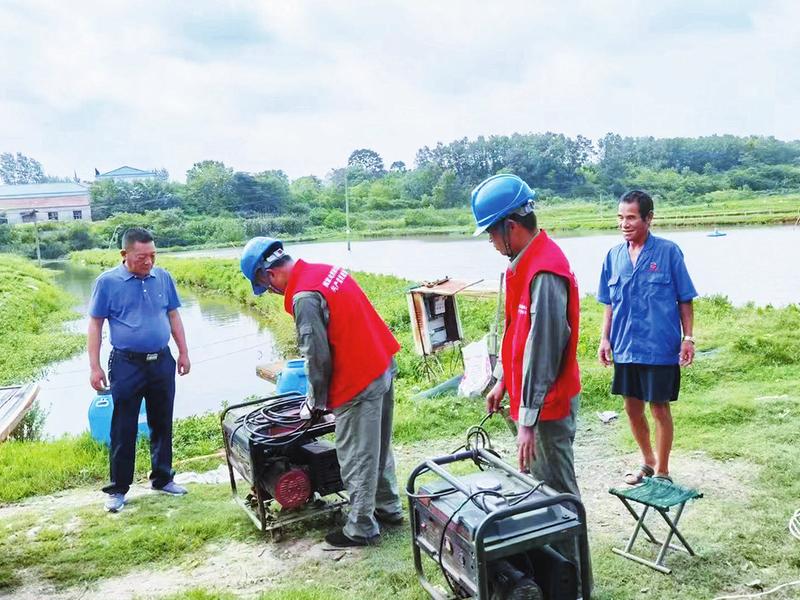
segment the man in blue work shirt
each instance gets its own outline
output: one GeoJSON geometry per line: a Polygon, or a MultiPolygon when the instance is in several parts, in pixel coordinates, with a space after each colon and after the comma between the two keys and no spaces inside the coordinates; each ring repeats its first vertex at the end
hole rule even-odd
{"type": "Polygon", "coordinates": [[[652,235],[649,230],[653,217],[653,200],[646,192],[634,190],[622,195],[619,204],[617,221],[626,242],[611,248],[603,264],[597,298],[605,307],[598,358],[605,367],[614,364],[612,393],[623,396],[632,432],[642,454],[643,461],[639,468],[625,475],[626,484],[634,485],[651,476],[671,480],[669,473],[669,459],[673,438],[673,423],[669,403],[678,400],[680,381],[680,367],[690,365],[694,359],[693,316],[692,299],[698,296],[685,265],[682,252],[675,243],[652,235]],[[651,444],[649,427],[644,407],[645,402],[649,404],[655,424],[655,453],[651,444]]]}
{"type": "Polygon", "coordinates": [[[146,404],[147,421],[150,428],[151,474],[151,488],[173,495],[184,495],[186,489],[174,483],[172,465],[172,423],[176,365],[179,375],[185,375],[191,369],[183,326],[178,310],[180,302],[173,280],[168,272],[154,266],[156,251],[152,235],[146,229],[130,228],[123,237],[122,264],[101,274],[96,280],[89,307],[88,350],[91,371],[90,382],[96,391],[107,391],[109,380],[114,404],[111,425],[110,471],[111,483],[102,489],[109,495],[104,507],[110,512],[119,512],[125,506],[125,496],[133,480],[138,418],[142,397],[146,404]],[[108,380],[100,364],[100,352],[103,323],[108,319],[112,349],[108,364],[108,380]],[[171,353],[168,344],[171,334],[179,350],[177,364],[171,353]]]}

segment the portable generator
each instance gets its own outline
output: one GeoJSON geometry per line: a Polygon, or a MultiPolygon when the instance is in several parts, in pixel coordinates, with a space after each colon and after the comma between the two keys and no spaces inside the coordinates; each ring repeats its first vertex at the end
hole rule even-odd
{"type": "Polygon", "coordinates": [[[300,419],[300,410],[306,399],[304,395],[291,392],[229,406],[221,414],[221,425],[233,497],[262,531],[280,535],[282,528],[292,523],[339,512],[347,503],[334,444],[320,437],[335,431],[335,416],[326,412],[317,420],[300,419]],[[250,490],[244,499],[239,495],[234,470],[251,485],[250,490]]]}
{"type": "Polygon", "coordinates": [[[414,563],[421,584],[434,600],[449,600],[453,598],[474,598],[482,600],[590,600],[591,579],[586,519],[582,502],[574,495],[557,493],[528,475],[517,472],[490,449],[474,448],[422,462],[412,473],[407,484],[414,563]],[[423,568],[423,553],[437,564],[450,591],[444,591],[430,582],[423,568]],[[471,473],[456,475],[442,466],[470,460],[475,468],[471,473]],[[571,547],[577,564],[555,549],[571,547]]]}

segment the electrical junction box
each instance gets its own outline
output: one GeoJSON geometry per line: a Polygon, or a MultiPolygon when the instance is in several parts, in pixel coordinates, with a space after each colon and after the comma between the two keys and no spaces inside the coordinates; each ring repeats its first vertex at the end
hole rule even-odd
{"type": "Polygon", "coordinates": [[[430,355],[461,341],[463,336],[456,294],[480,281],[466,283],[445,278],[437,281],[423,284],[408,290],[407,297],[412,331],[416,353],[423,356],[430,355]]]}

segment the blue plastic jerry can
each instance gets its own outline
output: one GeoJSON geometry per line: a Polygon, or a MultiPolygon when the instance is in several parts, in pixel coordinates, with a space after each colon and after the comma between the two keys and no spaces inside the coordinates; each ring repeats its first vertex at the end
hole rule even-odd
{"type": "MultiPolygon", "coordinates": [[[[110,432],[113,409],[113,399],[110,391],[105,393],[100,393],[93,398],[90,405],[88,413],[90,432],[92,438],[109,446],[111,445],[110,432]]],[[[150,431],[147,422],[146,409],[144,401],[142,401],[138,418],[138,437],[149,437],[150,431]]]]}
{"type": "Polygon", "coordinates": [[[305,395],[307,391],[307,378],[305,370],[305,359],[293,359],[286,362],[285,366],[278,376],[276,384],[276,393],[296,392],[300,394],[305,395]]]}

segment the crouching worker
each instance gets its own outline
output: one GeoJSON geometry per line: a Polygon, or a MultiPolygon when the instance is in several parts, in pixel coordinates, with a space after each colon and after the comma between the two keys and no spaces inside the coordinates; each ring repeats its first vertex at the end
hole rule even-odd
{"type": "Polygon", "coordinates": [[[334,547],[366,546],[379,540],[379,525],[399,525],[403,520],[401,503],[398,493],[391,443],[394,397],[393,380],[396,370],[394,355],[401,347],[359,286],[345,270],[335,266],[295,261],[284,251],[282,241],[265,237],[255,237],[246,244],[240,262],[242,272],[251,282],[254,295],[270,291],[284,296],[284,308],[294,318],[299,350],[305,359],[308,378],[307,407],[313,414],[329,409],[336,417],[335,431],[337,455],[343,481],[350,497],[350,509],[347,521],[342,529],[330,532],[324,539],[334,547]]]}

